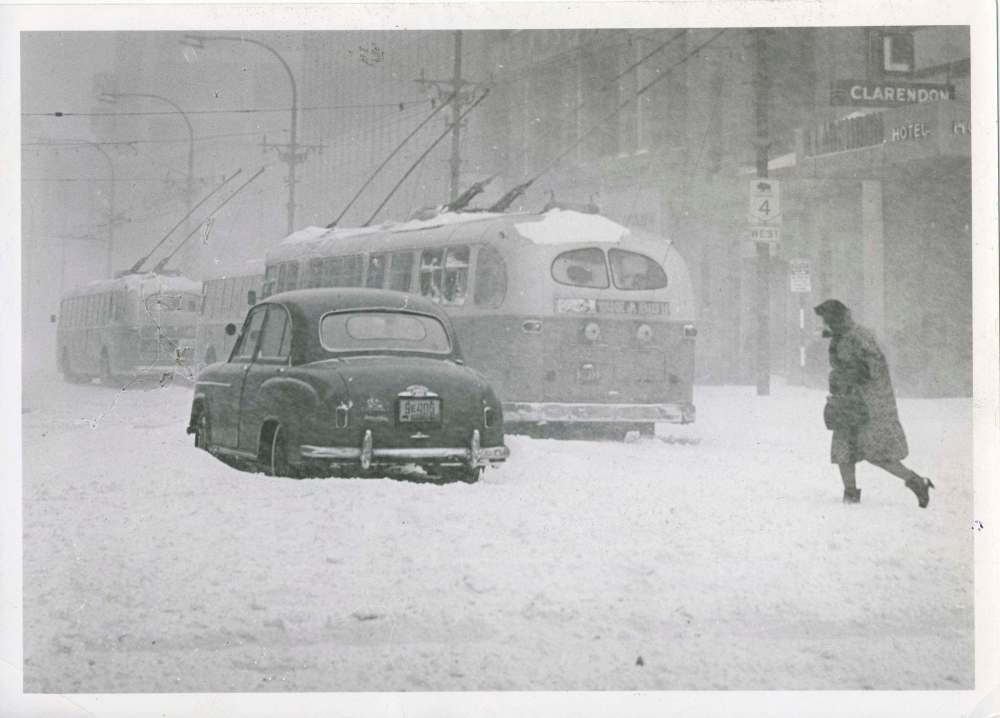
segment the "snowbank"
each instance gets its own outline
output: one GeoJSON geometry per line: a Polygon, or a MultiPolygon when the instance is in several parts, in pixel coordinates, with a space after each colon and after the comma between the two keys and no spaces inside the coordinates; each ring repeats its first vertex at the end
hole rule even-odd
{"type": "Polygon", "coordinates": [[[820,392],[775,386],[773,397],[757,398],[752,387],[698,388],[699,423],[692,427],[660,426],[661,436],[629,443],[540,440],[510,436],[511,461],[475,485],[435,485],[388,479],[291,481],[235,471],[193,447],[184,432],[191,390],[176,386],[123,390],[61,384],[51,378],[24,387],[24,689],[31,692],[499,690],[632,689],[962,689],[973,685],[971,402],[967,400],[903,400],[900,411],[913,449],[912,466],[934,478],[938,488],[925,512],[899,481],[865,465],[858,472],[863,504],[844,507],[821,416],[820,392]],[[700,444],[670,443],[679,436],[700,444]]]}

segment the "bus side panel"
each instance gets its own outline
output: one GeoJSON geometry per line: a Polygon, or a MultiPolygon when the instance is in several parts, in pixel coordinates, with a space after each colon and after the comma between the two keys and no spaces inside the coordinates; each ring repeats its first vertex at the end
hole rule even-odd
{"type": "Polygon", "coordinates": [[[692,403],[694,367],[694,340],[684,336],[684,322],[644,321],[640,318],[509,316],[487,316],[453,318],[467,364],[485,374],[503,401],[574,403],[692,403]],[[652,338],[645,344],[638,343],[637,334],[642,323],[652,327],[652,338]],[[591,321],[600,327],[600,337],[596,342],[585,338],[585,328],[591,321]]]}

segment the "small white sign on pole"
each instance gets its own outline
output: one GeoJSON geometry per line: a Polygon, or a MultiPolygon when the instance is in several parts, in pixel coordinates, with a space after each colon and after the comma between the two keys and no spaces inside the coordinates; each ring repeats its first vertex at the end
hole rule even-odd
{"type": "Polygon", "coordinates": [[[764,242],[774,244],[780,242],[780,230],[778,227],[760,226],[752,226],[750,229],[750,239],[754,242],[764,242]]]}
{"type": "Polygon", "coordinates": [[[806,259],[793,259],[789,261],[789,271],[790,291],[793,293],[801,293],[803,294],[811,292],[811,262],[806,259]]]}

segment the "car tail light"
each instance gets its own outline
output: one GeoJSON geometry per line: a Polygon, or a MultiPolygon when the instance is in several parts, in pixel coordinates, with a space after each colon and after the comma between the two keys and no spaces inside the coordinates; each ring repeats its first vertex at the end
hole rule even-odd
{"type": "Polygon", "coordinates": [[[693,324],[687,324],[683,326],[683,337],[696,337],[698,333],[696,326],[693,324]]]}
{"type": "Polygon", "coordinates": [[[335,415],[335,426],[338,428],[347,428],[349,421],[349,407],[345,404],[341,404],[336,408],[335,415]]]}
{"type": "Polygon", "coordinates": [[[521,327],[523,332],[529,334],[540,334],[542,331],[542,322],[539,320],[527,320],[522,323],[521,327]]]}
{"type": "Polygon", "coordinates": [[[644,323],[639,325],[636,331],[636,338],[639,343],[643,345],[649,344],[653,337],[653,332],[652,327],[648,324],[644,323]]]}
{"type": "Polygon", "coordinates": [[[583,335],[584,339],[592,343],[596,343],[600,339],[601,333],[600,327],[596,322],[590,321],[583,328],[583,335]]]}

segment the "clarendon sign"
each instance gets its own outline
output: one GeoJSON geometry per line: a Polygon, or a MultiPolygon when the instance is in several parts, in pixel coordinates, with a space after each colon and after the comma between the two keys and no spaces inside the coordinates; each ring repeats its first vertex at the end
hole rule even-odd
{"type": "Polygon", "coordinates": [[[841,80],[833,83],[831,90],[831,105],[840,106],[844,105],[876,107],[888,107],[955,99],[955,89],[953,85],[929,83],[917,83],[900,81],[879,83],[860,80],[841,80]]]}

